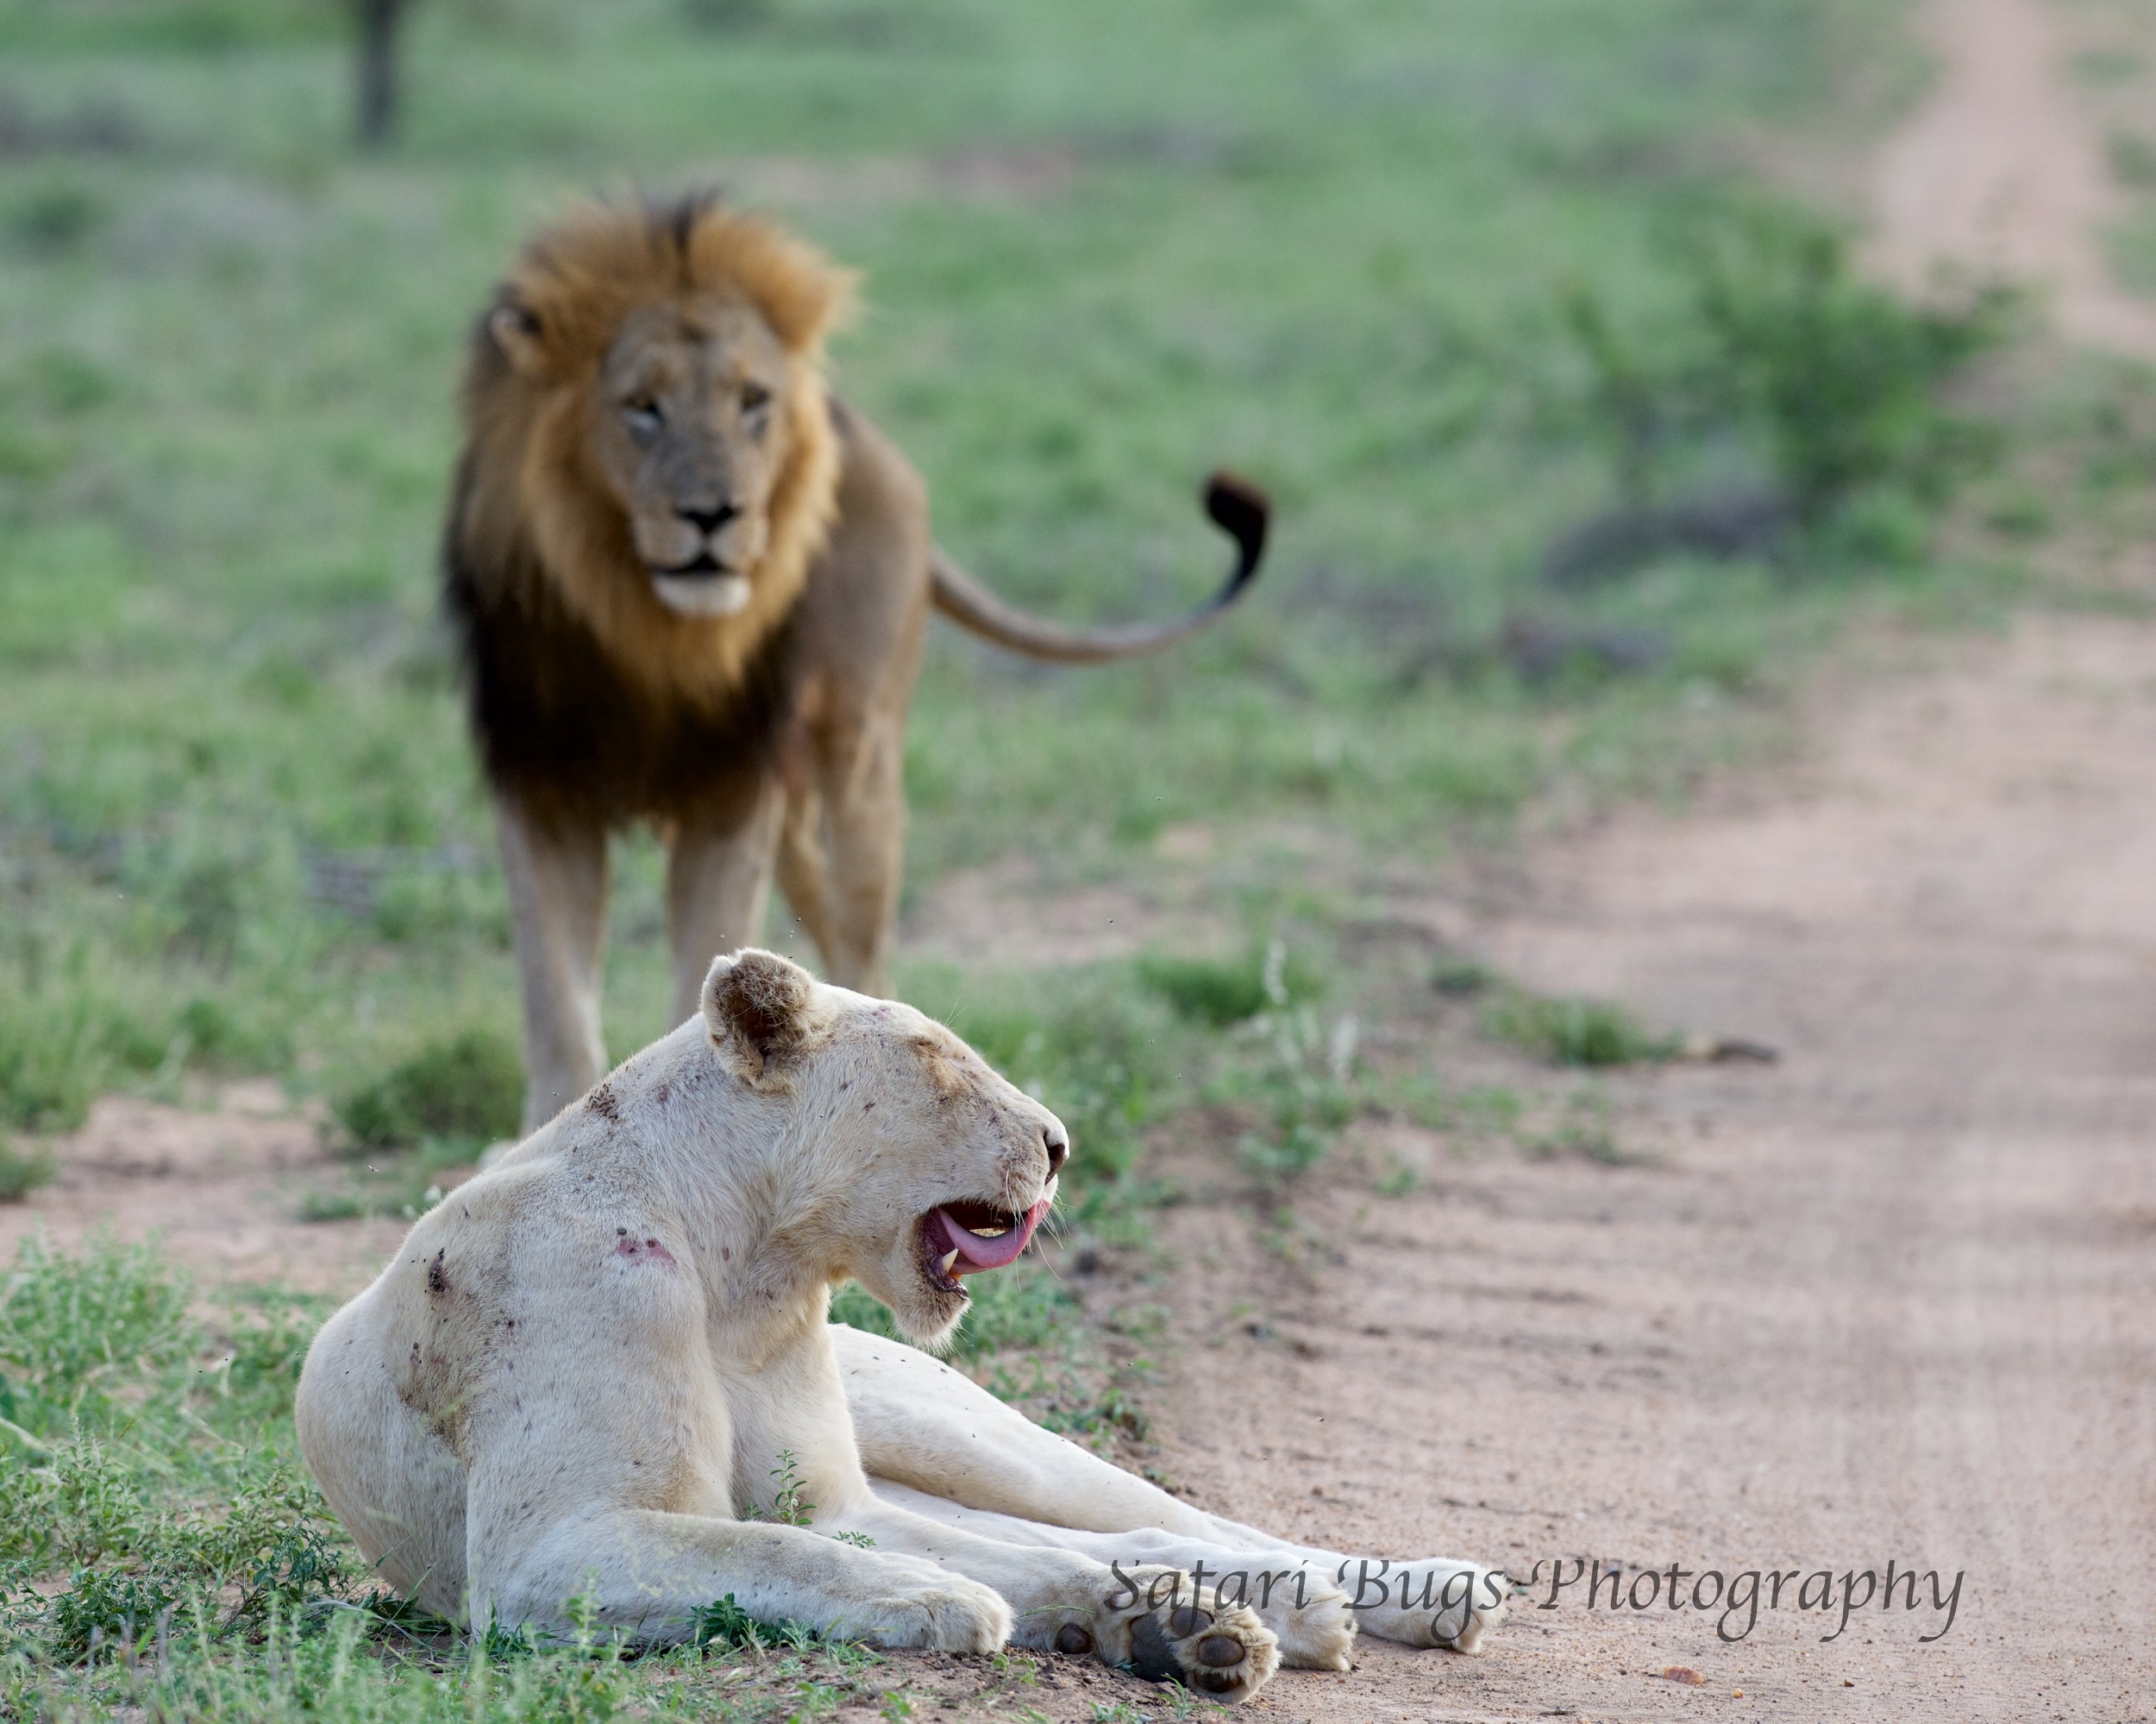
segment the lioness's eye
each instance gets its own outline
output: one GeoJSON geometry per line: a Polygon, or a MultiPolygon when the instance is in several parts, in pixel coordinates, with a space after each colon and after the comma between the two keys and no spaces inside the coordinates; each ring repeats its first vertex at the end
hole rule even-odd
{"type": "Polygon", "coordinates": [[[770,398],[769,392],[760,386],[750,384],[744,386],[740,398],[743,413],[754,413],[767,406],[770,398]]]}
{"type": "Polygon", "coordinates": [[[657,403],[648,398],[636,398],[624,404],[622,410],[624,418],[632,432],[646,434],[658,430],[662,422],[662,413],[657,403]]]}

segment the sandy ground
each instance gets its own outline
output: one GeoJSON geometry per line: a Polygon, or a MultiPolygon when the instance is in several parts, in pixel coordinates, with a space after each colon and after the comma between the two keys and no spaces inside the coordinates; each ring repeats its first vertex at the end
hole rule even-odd
{"type": "Polygon", "coordinates": [[[1825,1615],[1790,1608],[1800,1577],[1743,1640],[1718,1640],[1716,1611],[1664,1608],[1589,1611],[1576,1585],[1550,1610],[1526,1608],[1480,1658],[1406,1654],[1369,1641],[1349,1677],[1282,1677],[1268,1702],[1286,1714],[1332,1719],[1723,1716],[1771,1719],[2144,1719],[2156,1715],[2156,629],[2047,618],[1894,689],[1821,704],[1821,750],[1801,781],[1745,806],[1670,819],[1635,814],[1536,859],[1515,908],[1486,921],[1476,942],[1491,959],[1544,987],[1623,998],[1663,1022],[1739,1025],[1782,1048],[1777,1067],[1673,1068],[1629,1085],[1625,1140],[1651,1157],[1638,1167],[1499,1157],[1445,1163],[1411,1197],[1313,1191],[1304,1209],[1337,1260],[1306,1281],[1276,1266],[1252,1338],[1249,1293],[1264,1266],[1225,1242],[1182,1290],[1177,1326],[1201,1338],[1176,1373],[1163,1464],[1206,1504],[1340,1545],[1470,1555],[1551,1580],[1552,1558],[1623,1563],[1628,1597],[1648,1570],[1881,1572],[1886,1561],[1966,1578],[1952,1629],[1930,1608],[1825,1615]],[[1660,1677],[1672,1664],[1705,1675],[1697,1687],[1660,1677]]]}
{"type": "Polygon", "coordinates": [[[1890,279],[1921,290],[1942,264],[1980,277],[1998,275],[2046,288],[2058,328],[2071,339],[2144,357],[2156,357],[2156,304],[2118,290],[2103,260],[2098,236],[2118,207],[2092,114],[2068,87],[2061,66],[2069,49],[2068,16],[2043,0],[1933,0],[1925,15],[1926,33],[1943,64],[1936,94],[1881,154],[1875,178],[1873,262],[1890,279]]]}
{"type": "Polygon", "coordinates": [[[54,1141],[58,1178],[20,1204],[0,1205],[0,1262],[12,1261],[18,1239],[34,1232],[69,1250],[88,1235],[109,1232],[129,1241],[155,1235],[167,1256],[209,1286],[229,1278],[276,1282],[315,1292],[354,1292],[379,1271],[409,1223],[383,1220],[311,1225],[297,1219],[309,1191],[339,1192],[348,1184],[344,1169],[323,1149],[315,1113],[292,1106],[274,1081],[235,1083],[186,1107],[115,1095],[96,1102],[82,1131],[54,1141]]]}

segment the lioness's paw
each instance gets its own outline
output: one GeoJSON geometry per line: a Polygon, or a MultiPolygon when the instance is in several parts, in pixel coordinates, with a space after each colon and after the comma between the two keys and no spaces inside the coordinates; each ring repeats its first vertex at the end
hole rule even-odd
{"type": "Polygon", "coordinates": [[[915,1648],[982,1653],[998,1651],[1010,1638],[1012,1617],[1006,1602],[990,1588],[955,1575],[900,1588],[861,1602],[845,1614],[836,1632],[885,1648],[915,1648]]]}
{"type": "Polygon", "coordinates": [[[1478,1651],[1485,1637],[1503,1621],[1511,1585],[1501,1570],[1439,1558],[1418,1562],[1382,1565],[1389,1571],[1378,1577],[1376,1563],[1367,1565],[1373,1578],[1364,1583],[1366,1590],[1382,1583],[1386,1585],[1386,1599],[1357,1610],[1362,1633],[1419,1647],[1443,1647],[1469,1654],[1478,1651]]]}
{"type": "Polygon", "coordinates": [[[1358,1625],[1344,1591],[1321,1584],[1309,1589],[1306,1602],[1299,1608],[1290,1602],[1276,1602],[1261,1614],[1265,1625],[1277,1637],[1282,1664],[1289,1668],[1344,1670],[1350,1668],[1358,1625]]]}
{"type": "Polygon", "coordinates": [[[1155,1682],[1175,1681],[1191,1691],[1232,1704],[1249,1698],[1275,1672],[1281,1664],[1278,1641],[1251,1609],[1241,1604],[1210,1609],[1187,1604],[1166,1612],[1144,1614],[1131,1625],[1131,1668],[1136,1674],[1155,1682]]]}

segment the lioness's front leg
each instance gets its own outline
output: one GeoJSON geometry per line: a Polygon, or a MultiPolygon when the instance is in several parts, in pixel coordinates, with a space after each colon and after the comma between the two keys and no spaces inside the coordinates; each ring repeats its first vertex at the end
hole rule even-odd
{"type": "Polygon", "coordinates": [[[820,1524],[872,1537],[876,1549],[918,1556],[993,1588],[1012,1610],[1012,1641],[1031,1650],[1093,1655],[1153,1681],[1169,1681],[1232,1704],[1248,1698],[1272,1676],[1281,1662],[1275,1636],[1249,1608],[1200,1590],[1176,1569],[1129,1563],[1119,1567],[1067,1550],[1021,1545],[981,1537],[870,1496],[820,1524]]]}
{"type": "Polygon", "coordinates": [[[758,1621],[795,1620],[824,1634],[885,1646],[986,1652],[1002,1646],[1011,1633],[1012,1613],[993,1589],[905,1554],[866,1551],[802,1528],[650,1510],[616,1509],[575,1517],[537,1531],[473,1522],[470,1536],[471,1621],[476,1630],[491,1622],[528,1626],[548,1636],[569,1632],[573,1603],[586,1604],[597,1621],[649,1642],[670,1643],[691,1638],[703,1608],[726,1595],[758,1621]]]}

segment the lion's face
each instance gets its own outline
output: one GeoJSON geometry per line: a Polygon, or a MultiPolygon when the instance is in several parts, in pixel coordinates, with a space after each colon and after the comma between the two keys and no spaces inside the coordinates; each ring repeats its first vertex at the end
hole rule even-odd
{"type": "Polygon", "coordinates": [[[478,330],[465,378],[464,411],[469,438],[451,520],[455,558],[473,586],[529,607],[540,594],[586,629],[615,671],[653,698],[710,705],[730,700],[753,655],[793,610],[835,514],[842,454],[823,377],[822,341],[845,302],[849,279],[807,247],[762,220],[695,197],[673,205],[589,205],[533,239],[478,330]]]}
{"type": "Polygon", "coordinates": [[[630,314],[599,366],[589,419],[592,461],[626,517],[638,556],[659,601],[673,612],[687,617],[729,616],[748,607],[752,578],[769,544],[771,495],[789,448],[792,370],[786,351],[762,317],[747,304],[706,297],[676,304],[649,306],[630,314]]]}
{"type": "Polygon", "coordinates": [[[963,1279],[1015,1263],[1050,1207],[1070,1139],[1054,1113],[1003,1079],[955,1034],[908,1006],[818,983],[793,963],[752,950],[716,961],[704,993],[705,1023],[721,1061],[752,1088],[782,1100],[797,1127],[787,1134],[783,1177],[796,1188],[786,1230],[833,1278],[854,1277],[891,1309],[906,1334],[927,1343],[949,1334],[969,1304],[963,1279]]]}

